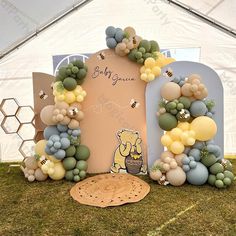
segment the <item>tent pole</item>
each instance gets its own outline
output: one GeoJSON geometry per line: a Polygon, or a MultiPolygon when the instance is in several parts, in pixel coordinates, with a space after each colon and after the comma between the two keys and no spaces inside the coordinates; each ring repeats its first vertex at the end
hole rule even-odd
{"type": "Polygon", "coordinates": [[[72,13],[73,11],[77,10],[92,1],[93,0],[84,0],[75,5],[70,9],[65,12],[61,15],[57,17],[50,22],[34,32],[34,33],[28,36],[24,39],[18,43],[14,46],[7,50],[5,53],[1,54],[0,55],[0,60],[1,60],[6,56],[12,52],[18,49],[30,40],[35,37],[38,36],[39,33],[41,33],[47,29],[52,26],[56,23],[61,20],[65,17],[72,13]]]}
{"type": "Polygon", "coordinates": [[[164,2],[168,4],[173,5],[181,9],[194,16],[208,24],[235,38],[236,38],[236,30],[229,27],[210,17],[209,17],[194,9],[185,4],[184,4],[177,0],[161,0],[164,2]]]}

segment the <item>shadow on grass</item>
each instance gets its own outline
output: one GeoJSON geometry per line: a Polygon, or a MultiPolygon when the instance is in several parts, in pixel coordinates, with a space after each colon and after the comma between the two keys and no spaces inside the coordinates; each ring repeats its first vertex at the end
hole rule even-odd
{"type": "MultiPolygon", "coordinates": [[[[0,204],[1,208],[0,213],[0,235],[82,235],[97,236],[104,235],[108,236],[119,235],[215,235],[236,235],[236,188],[235,184],[228,189],[220,190],[207,185],[199,187],[193,186],[186,184],[180,187],[167,186],[165,187],[157,185],[146,176],[139,177],[151,185],[151,192],[140,202],[133,204],[129,204],[118,207],[111,207],[103,209],[89,206],[81,205],[73,200],[69,195],[69,191],[74,184],[66,181],[56,181],[48,180],[42,183],[38,182],[28,183],[18,168],[13,169],[7,174],[8,164],[0,164],[0,204]]],[[[236,159],[232,162],[236,168],[236,159]]]]}

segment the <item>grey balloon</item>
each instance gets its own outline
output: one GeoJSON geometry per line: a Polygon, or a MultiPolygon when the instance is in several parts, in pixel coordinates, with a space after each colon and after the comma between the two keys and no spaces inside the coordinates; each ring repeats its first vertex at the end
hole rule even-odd
{"type": "Polygon", "coordinates": [[[202,163],[198,162],[195,163],[197,163],[196,168],[192,169],[191,169],[186,173],[187,177],[187,180],[190,184],[195,185],[202,185],[206,183],[208,179],[209,174],[207,169],[202,163]]]}

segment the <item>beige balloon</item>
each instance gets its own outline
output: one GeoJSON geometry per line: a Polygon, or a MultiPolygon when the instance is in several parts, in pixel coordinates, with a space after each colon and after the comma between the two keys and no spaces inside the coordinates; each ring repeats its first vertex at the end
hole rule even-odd
{"type": "Polygon", "coordinates": [[[40,118],[41,120],[44,124],[49,126],[50,125],[54,125],[57,123],[52,119],[53,115],[54,105],[47,105],[49,106],[45,106],[41,111],[40,114],[40,118]]]}
{"type": "Polygon", "coordinates": [[[168,82],[164,84],[161,89],[161,96],[165,99],[169,101],[171,101],[180,97],[181,95],[181,89],[179,85],[173,82],[168,82]]]}
{"type": "Polygon", "coordinates": [[[45,181],[48,177],[48,175],[44,174],[41,169],[42,168],[37,168],[35,171],[34,176],[35,174],[35,179],[38,181],[45,181]]]}
{"type": "Polygon", "coordinates": [[[178,166],[178,167],[174,169],[170,169],[166,174],[167,179],[170,184],[174,186],[180,186],[184,184],[186,180],[186,175],[184,171],[178,166]]]}
{"type": "Polygon", "coordinates": [[[175,159],[179,167],[180,165],[180,168],[183,164],[182,163],[182,159],[187,156],[187,155],[183,153],[181,154],[175,155],[175,159]]]}

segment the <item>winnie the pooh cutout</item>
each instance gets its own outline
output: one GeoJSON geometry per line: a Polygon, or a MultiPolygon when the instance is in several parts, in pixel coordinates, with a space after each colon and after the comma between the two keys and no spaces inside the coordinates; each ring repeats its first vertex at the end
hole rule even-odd
{"type": "Polygon", "coordinates": [[[127,130],[128,129],[123,129],[119,131],[118,130],[117,137],[120,143],[115,152],[114,157],[114,162],[111,168],[111,172],[117,173],[127,171],[128,173],[133,174],[146,173],[147,170],[147,166],[145,165],[143,161],[142,146],[142,141],[137,131],[127,130]]]}

